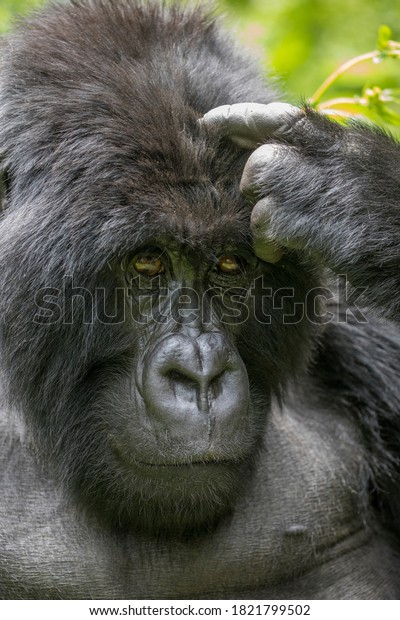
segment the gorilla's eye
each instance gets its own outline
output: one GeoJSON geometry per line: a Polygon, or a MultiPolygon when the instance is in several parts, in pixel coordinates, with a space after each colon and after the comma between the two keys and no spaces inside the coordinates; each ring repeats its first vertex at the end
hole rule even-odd
{"type": "Polygon", "coordinates": [[[220,273],[228,275],[240,275],[244,270],[244,266],[243,261],[240,257],[232,255],[223,255],[218,259],[217,268],[220,273]]]}
{"type": "Polygon", "coordinates": [[[149,277],[153,277],[160,274],[164,272],[164,265],[159,255],[155,254],[147,253],[142,253],[135,257],[132,263],[134,269],[138,274],[149,277]]]}

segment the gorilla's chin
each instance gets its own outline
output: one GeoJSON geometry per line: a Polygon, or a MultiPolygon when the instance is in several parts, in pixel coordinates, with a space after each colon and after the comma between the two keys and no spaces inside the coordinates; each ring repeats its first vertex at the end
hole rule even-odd
{"type": "Polygon", "coordinates": [[[170,538],[180,538],[184,536],[212,530],[230,513],[249,480],[251,460],[239,463],[227,462],[209,462],[168,465],[138,464],[129,470],[116,472],[115,481],[110,480],[101,484],[97,481],[95,490],[90,483],[79,491],[85,495],[87,505],[106,525],[142,533],[170,538]],[[117,513],[115,506],[120,506],[117,513]],[[100,504],[102,510],[97,509],[100,504]]]}

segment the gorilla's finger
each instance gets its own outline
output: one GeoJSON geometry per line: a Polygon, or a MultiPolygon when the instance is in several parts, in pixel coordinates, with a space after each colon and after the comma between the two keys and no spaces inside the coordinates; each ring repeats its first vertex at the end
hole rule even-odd
{"type": "Polygon", "coordinates": [[[282,257],[283,251],[274,241],[269,238],[268,227],[269,229],[269,216],[272,209],[276,208],[276,201],[271,195],[256,203],[251,215],[251,224],[253,236],[253,248],[256,255],[265,262],[274,263],[278,262],[282,257]]]}
{"type": "Polygon", "coordinates": [[[268,179],[274,180],[277,168],[280,164],[284,164],[285,168],[290,168],[293,166],[298,166],[300,162],[300,156],[296,150],[290,147],[274,143],[262,145],[254,151],[250,156],[245,166],[240,183],[240,190],[245,193],[256,194],[261,189],[269,187],[268,179]]]}
{"type": "Polygon", "coordinates": [[[243,148],[253,149],[266,140],[284,134],[288,128],[305,114],[303,110],[287,103],[274,102],[269,104],[247,103],[242,103],[217,107],[207,112],[201,121],[209,130],[227,135],[237,144],[243,148]]]}

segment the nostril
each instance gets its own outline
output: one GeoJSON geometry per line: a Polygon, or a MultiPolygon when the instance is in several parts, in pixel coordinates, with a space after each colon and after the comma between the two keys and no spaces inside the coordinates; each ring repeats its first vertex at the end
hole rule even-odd
{"type": "Polygon", "coordinates": [[[162,373],[164,377],[166,377],[170,385],[175,385],[179,384],[187,388],[194,390],[199,387],[199,382],[185,374],[177,370],[170,370],[165,373],[162,373]]]}
{"type": "Polygon", "coordinates": [[[210,378],[208,382],[210,386],[210,387],[215,385],[219,383],[221,379],[225,374],[226,370],[224,369],[216,374],[210,378]]]}
{"type": "Polygon", "coordinates": [[[182,402],[189,403],[196,403],[198,399],[199,382],[193,378],[175,369],[162,373],[162,375],[167,381],[168,388],[171,394],[173,394],[175,399],[182,402]]]}
{"type": "Polygon", "coordinates": [[[192,402],[196,400],[200,401],[218,398],[223,391],[224,381],[226,374],[226,368],[219,371],[209,369],[208,373],[197,372],[188,368],[182,369],[175,368],[161,372],[162,376],[168,381],[168,389],[173,393],[176,398],[192,402]]]}

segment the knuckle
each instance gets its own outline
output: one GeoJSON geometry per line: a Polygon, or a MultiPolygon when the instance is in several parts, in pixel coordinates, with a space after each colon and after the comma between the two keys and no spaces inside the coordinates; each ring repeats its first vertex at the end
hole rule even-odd
{"type": "Polygon", "coordinates": [[[282,164],[286,170],[288,166],[298,165],[300,161],[300,156],[293,148],[282,144],[270,143],[261,146],[252,153],[246,163],[243,173],[240,187],[242,191],[255,187],[261,180],[264,182],[270,178],[277,175],[282,164]]]}

